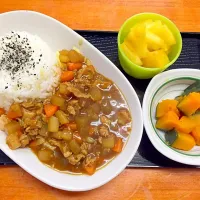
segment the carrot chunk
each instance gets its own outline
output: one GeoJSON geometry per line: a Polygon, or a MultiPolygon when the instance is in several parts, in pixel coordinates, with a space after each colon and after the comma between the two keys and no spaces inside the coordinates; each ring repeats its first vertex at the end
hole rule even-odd
{"type": "Polygon", "coordinates": [[[68,70],[70,70],[71,71],[80,69],[82,67],[82,63],[68,63],[68,70]]]}
{"type": "Polygon", "coordinates": [[[115,146],[111,149],[114,151],[118,153],[120,153],[122,150],[123,145],[122,138],[120,138],[118,137],[116,141],[115,146]]]}
{"type": "Polygon", "coordinates": [[[44,107],[44,110],[47,117],[49,117],[53,116],[58,109],[58,106],[50,104],[46,104],[44,107]]]}
{"type": "Polygon", "coordinates": [[[70,81],[74,79],[74,72],[72,71],[63,71],[61,74],[61,78],[60,76],[61,82],[63,82],[70,81]]]}

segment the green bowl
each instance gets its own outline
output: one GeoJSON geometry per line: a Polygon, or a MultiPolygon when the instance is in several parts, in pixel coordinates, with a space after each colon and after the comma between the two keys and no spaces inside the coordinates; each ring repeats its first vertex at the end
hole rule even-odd
{"type": "Polygon", "coordinates": [[[139,79],[146,79],[151,78],[157,74],[163,71],[172,65],[178,58],[181,52],[182,48],[182,38],[180,32],[174,23],[167,18],[161,15],[154,13],[141,13],[136,15],[135,15],[126,20],[120,29],[119,33],[118,34],[118,54],[121,66],[122,66],[125,72],[131,76],[132,76],[139,79]],[[162,68],[146,68],[133,63],[124,53],[120,46],[121,43],[123,43],[124,39],[127,35],[132,27],[137,23],[149,19],[156,20],[160,20],[165,24],[168,26],[168,27],[172,32],[176,40],[176,44],[173,46],[171,51],[169,55],[168,55],[170,62],[162,68]]]}

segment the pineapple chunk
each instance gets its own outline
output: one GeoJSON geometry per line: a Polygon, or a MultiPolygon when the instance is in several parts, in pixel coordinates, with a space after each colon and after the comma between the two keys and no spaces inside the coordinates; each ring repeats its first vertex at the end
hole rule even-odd
{"type": "Polygon", "coordinates": [[[133,51],[131,50],[133,49],[128,48],[126,44],[124,42],[123,44],[122,42],[121,47],[126,56],[134,63],[141,66],[143,64],[141,60],[137,54],[133,51]]]}
{"type": "Polygon", "coordinates": [[[148,29],[152,29],[150,28],[156,26],[161,26],[162,24],[163,23],[159,20],[151,21],[153,20],[148,20],[144,22],[146,22],[145,25],[146,23],[146,28],[148,29]]]}
{"type": "Polygon", "coordinates": [[[146,40],[148,49],[151,51],[162,49],[165,51],[169,48],[167,46],[164,41],[164,39],[163,41],[160,37],[153,33],[149,31],[147,31],[146,34],[146,40]]]}
{"type": "Polygon", "coordinates": [[[134,36],[139,38],[140,39],[144,39],[145,37],[145,35],[146,27],[144,23],[140,23],[136,24],[136,25],[132,27],[130,33],[131,31],[134,35],[134,36]]]}
{"type": "Polygon", "coordinates": [[[153,68],[161,68],[163,67],[170,62],[168,56],[166,56],[170,53],[172,45],[176,44],[176,42],[175,38],[173,34],[168,27],[164,24],[163,24],[161,20],[155,20],[149,19],[136,24],[130,31],[124,41],[121,45],[121,47],[128,58],[134,63],[141,66],[153,68]]]}
{"type": "Polygon", "coordinates": [[[129,33],[126,39],[125,40],[126,44],[129,43],[132,48],[140,58],[146,57],[146,56],[148,52],[146,41],[146,28],[144,24],[139,24],[135,26],[134,26],[129,33]]]}
{"type": "Polygon", "coordinates": [[[166,53],[162,50],[156,50],[158,51],[149,52],[147,56],[148,57],[146,57],[142,59],[143,65],[144,67],[155,68],[161,68],[165,66],[165,65],[169,63],[169,59],[166,53]]]}
{"type": "Polygon", "coordinates": [[[172,45],[176,44],[176,41],[174,36],[170,30],[166,25],[158,24],[159,23],[154,23],[150,28],[149,26],[148,30],[160,37],[168,46],[172,46],[172,45]]]}
{"type": "Polygon", "coordinates": [[[150,20],[146,20],[143,22],[147,29],[149,26],[152,26],[150,25],[154,22],[153,21],[152,19],[148,19],[150,20]]]}
{"type": "Polygon", "coordinates": [[[162,22],[159,20],[155,20],[154,23],[158,25],[162,25],[162,22]]]}

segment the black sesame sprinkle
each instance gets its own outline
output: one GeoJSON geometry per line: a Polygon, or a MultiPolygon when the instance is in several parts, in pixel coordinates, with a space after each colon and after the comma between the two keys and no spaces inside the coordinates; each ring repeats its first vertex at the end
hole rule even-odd
{"type": "MultiPolygon", "coordinates": [[[[18,88],[22,86],[20,79],[21,79],[20,76],[21,74],[22,76],[25,71],[28,75],[36,76],[37,75],[31,73],[32,69],[35,69],[36,64],[40,63],[41,59],[39,57],[39,61],[35,62],[34,63],[34,59],[32,56],[34,52],[34,51],[31,46],[28,37],[20,35],[20,34],[13,31],[11,31],[11,33],[0,39],[1,46],[0,47],[1,52],[2,50],[2,55],[0,59],[0,74],[2,70],[3,71],[7,71],[11,78],[13,80],[17,79],[17,86],[18,88]]],[[[42,57],[42,53],[38,56],[42,57]]],[[[5,85],[5,89],[9,88],[5,85]]]]}

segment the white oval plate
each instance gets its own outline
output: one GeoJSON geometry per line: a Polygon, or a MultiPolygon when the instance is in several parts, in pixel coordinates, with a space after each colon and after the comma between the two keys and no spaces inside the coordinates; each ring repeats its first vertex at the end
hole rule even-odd
{"type": "Polygon", "coordinates": [[[175,161],[186,164],[193,165],[200,165],[200,147],[196,146],[189,151],[184,151],[176,149],[171,147],[166,144],[164,136],[164,132],[159,130],[155,128],[156,120],[155,116],[157,104],[161,101],[165,99],[173,99],[181,94],[184,90],[188,86],[195,82],[195,80],[200,80],[200,70],[192,69],[173,69],[175,70],[170,70],[160,74],[154,77],[149,84],[145,93],[143,101],[143,109],[144,123],[145,129],[150,140],[156,149],[161,153],[167,157],[175,161]]]}
{"type": "Polygon", "coordinates": [[[72,175],[56,171],[42,164],[32,152],[27,148],[13,151],[9,149],[5,142],[6,137],[5,133],[0,133],[0,147],[2,151],[26,171],[47,184],[60,189],[71,191],[82,191],[94,189],[106,183],[118,175],[128,164],[136,153],[141,140],[143,129],[143,123],[141,107],[139,100],[135,91],[125,77],[115,65],[99,51],[82,37],[68,27],[56,20],[40,13],[29,11],[15,11],[11,12],[0,14],[0,25],[1,23],[0,36],[12,30],[21,31],[26,31],[39,36],[49,45],[53,52],[57,51],[64,48],[70,49],[75,46],[77,46],[85,56],[89,58],[98,71],[107,77],[111,78],[119,87],[125,96],[129,106],[133,120],[132,125],[133,128],[128,141],[123,151],[110,163],[105,167],[101,169],[91,176],[83,175],[72,175]],[[80,39],[83,44],[79,47],[80,39]]]}

